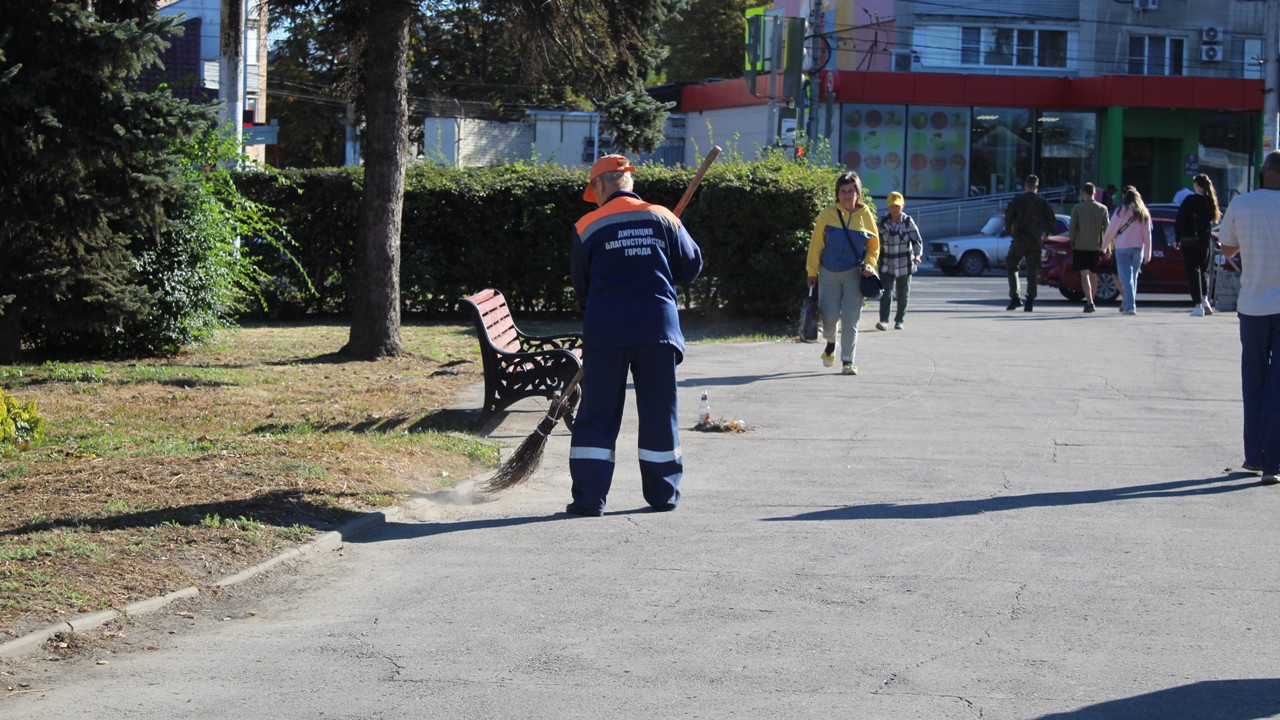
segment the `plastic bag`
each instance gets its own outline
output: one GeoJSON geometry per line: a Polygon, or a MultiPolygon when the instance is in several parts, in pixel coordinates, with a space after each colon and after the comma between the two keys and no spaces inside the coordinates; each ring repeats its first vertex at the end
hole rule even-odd
{"type": "Polygon", "coordinates": [[[817,341],[819,321],[819,310],[813,289],[811,287],[808,295],[802,302],[800,317],[799,330],[801,340],[807,342],[817,341]]]}

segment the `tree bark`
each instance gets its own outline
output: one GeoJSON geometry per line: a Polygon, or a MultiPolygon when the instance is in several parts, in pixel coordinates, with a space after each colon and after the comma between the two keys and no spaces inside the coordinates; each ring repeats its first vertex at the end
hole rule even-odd
{"type": "Polygon", "coordinates": [[[368,54],[366,60],[367,131],[365,144],[366,158],[358,235],[357,281],[353,301],[351,329],[348,342],[340,353],[362,359],[373,359],[405,353],[400,331],[400,238],[408,144],[407,82],[408,38],[411,20],[416,8],[415,0],[373,0],[368,18],[368,54]]]}
{"type": "Polygon", "coordinates": [[[21,339],[21,316],[16,302],[10,302],[8,310],[0,313],[0,364],[13,364],[19,361],[21,339]]]}

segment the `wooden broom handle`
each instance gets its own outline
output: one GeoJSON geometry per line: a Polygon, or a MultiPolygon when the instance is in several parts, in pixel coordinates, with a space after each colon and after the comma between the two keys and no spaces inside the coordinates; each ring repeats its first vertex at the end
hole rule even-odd
{"type": "MultiPolygon", "coordinates": [[[[721,152],[721,147],[713,146],[699,167],[673,211],[678,218],[688,204],[706,172],[721,152]]],[[[573,392],[584,376],[584,366],[581,365],[556,402],[563,403],[573,392]]],[[[558,412],[558,407],[552,409],[552,413],[558,412]]]]}
{"type": "Polygon", "coordinates": [[[683,211],[691,199],[696,189],[710,166],[721,152],[720,146],[713,146],[704,159],[673,211],[677,217],[681,216],[683,211]]]}

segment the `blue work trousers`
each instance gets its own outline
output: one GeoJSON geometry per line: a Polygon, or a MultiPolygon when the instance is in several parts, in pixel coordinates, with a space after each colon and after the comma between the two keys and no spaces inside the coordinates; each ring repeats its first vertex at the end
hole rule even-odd
{"type": "Polygon", "coordinates": [[[1239,314],[1242,355],[1241,367],[1244,420],[1243,424],[1245,463],[1263,468],[1264,473],[1274,474],[1280,471],[1280,314],[1257,316],[1239,314]]]}
{"type": "Polygon", "coordinates": [[[583,357],[584,371],[581,400],[572,436],[570,458],[573,503],[584,508],[604,510],[615,467],[615,448],[624,409],[628,372],[634,383],[639,423],[638,450],[643,496],[651,507],[663,509],[674,507],[679,501],[683,465],[678,436],[676,378],[678,350],[668,343],[637,346],[586,350],[583,357]]]}

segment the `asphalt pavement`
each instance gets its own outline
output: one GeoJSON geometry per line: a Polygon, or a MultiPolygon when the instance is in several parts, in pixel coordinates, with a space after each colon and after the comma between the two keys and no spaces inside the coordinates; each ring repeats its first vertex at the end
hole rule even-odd
{"type": "MultiPolygon", "coordinates": [[[[682,433],[685,500],[674,513],[644,513],[636,462],[634,404],[624,420],[613,492],[604,518],[569,517],[568,434],[552,436],[539,475],[493,500],[471,495],[470,484],[420,500],[404,515],[325,555],[279,568],[259,582],[273,593],[226,599],[219,618],[201,618],[141,649],[70,667],[36,662],[18,671],[28,690],[0,700],[3,718],[984,718],[1185,718],[1235,720],[1280,716],[1280,621],[1277,616],[1280,490],[1238,470],[1242,458],[1237,323],[1234,313],[1188,318],[1189,302],[1140,298],[1137,317],[1104,306],[1092,315],[1044,290],[1034,313],[1006,312],[1003,278],[918,277],[904,331],[875,332],[875,306],[863,313],[854,378],[821,366],[819,345],[784,342],[691,344],[680,372],[681,419],[691,427],[702,390],[709,392],[714,415],[748,423],[743,434],[682,433]]],[[[492,433],[512,446],[533,429],[545,405],[532,399],[519,404],[492,433]]],[[[481,390],[474,387],[457,405],[475,407],[481,390]]]]}

